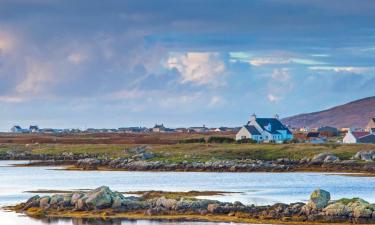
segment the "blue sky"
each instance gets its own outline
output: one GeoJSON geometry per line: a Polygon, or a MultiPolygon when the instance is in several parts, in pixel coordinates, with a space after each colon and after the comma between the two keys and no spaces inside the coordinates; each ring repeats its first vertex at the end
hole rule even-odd
{"type": "Polygon", "coordinates": [[[328,1],[288,0],[226,0],[162,0],[158,1],[138,0],[131,1],[109,0],[104,1],[94,0],[0,0],[0,130],[6,130],[14,124],[26,125],[37,124],[43,127],[79,128],[96,127],[151,126],[155,123],[163,123],[170,127],[207,125],[212,126],[240,126],[246,122],[250,114],[255,113],[260,116],[271,116],[277,113],[282,117],[319,110],[360,98],[375,95],[375,2],[371,0],[332,0],[328,1]]]}

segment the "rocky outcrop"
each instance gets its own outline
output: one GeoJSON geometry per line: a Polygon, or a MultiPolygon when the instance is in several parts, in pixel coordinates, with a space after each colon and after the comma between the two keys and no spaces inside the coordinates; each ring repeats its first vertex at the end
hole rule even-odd
{"type": "Polygon", "coordinates": [[[26,202],[19,205],[14,209],[27,213],[31,210],[33,212],[38,211],[42,215],[48,216],[51,212],[55,217],[60,211],[62,216],[69,215],[63,213],[70,212],[84,211],[86,218],[92,211],[93,215],[101,212],[101,210],[110,210],[113,215],[123,212],[132,213],[130,212],[138,213],[143,212],[146,216],[163,215],[181,215],[181,219],[186,215],[214,215],[227,216],[239,220],[242,218],[248,218],[264,220],[273,220],[303,222],[358,223],[375,223],[375,206],[359,198],[351,199],[343,199],[335,201],[330,201],[330,193],[324,190],[318,189],[311,194],[310,199],[307,203],[300,203],[284,204],[280,203],[269,206],[263,206],[245,205],[239,202],[230,203],[211,200],[178,197],[174,198],[164,196],[152,198],[148,198],[148,194],[138,197],[125,197],[121,193],[110,190],[107,186],[103,186],[86,193],[80,192],[66,194],[62,195],[58,194],[51,196],[35,196],[31,198],[26,202]]]}
{"type": "Polygon", "coordinates": [[[355,154],[355,156],[353,156],[353,159],[360,160],[369,161],[367,162],[372,162],[375,158],[375,150],[372,150],[368,151],[360,151],[355,154]]]}

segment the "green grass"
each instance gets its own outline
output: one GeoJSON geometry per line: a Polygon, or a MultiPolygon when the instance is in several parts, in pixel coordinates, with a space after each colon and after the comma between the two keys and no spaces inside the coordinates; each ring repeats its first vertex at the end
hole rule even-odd
{"type": "MultiPolygon", "coordinates": [[[[253,159],[270,160],[274,160],[280,158],[287,158],[297,160],[301,159],[306,156],[311,157],[319,153],[326,152],[330,152],[336,155],[342,159],[349,159],[357,152],[361,150],[375,150],[375,145],[349,145],[327,144],[313,145],[315,144],[259,144],[213,143],[188,143],[184,144],[175,144],[165,145],[167,144],[150,145],[152,150],[147,150],[154,153],[156,157],[152,159],[153,161],[160,160],[170,162],[195,161],[199,161],[203,162],[213,160],[253,159]]],[[[122,144],[57,144],[21,145],[8,144],[0,146],[0,153],[13,149],[19,149],[29,151],[34,154],[47,154],[52,155],[67,152],[77,154],[93,154],[115,158],[116,157],[128,157],[130,153],[125,150],[140,145],[122,144]]]]}

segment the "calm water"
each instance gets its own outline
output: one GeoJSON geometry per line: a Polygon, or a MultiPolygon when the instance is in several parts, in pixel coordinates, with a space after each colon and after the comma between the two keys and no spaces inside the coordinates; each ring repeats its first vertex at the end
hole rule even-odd
{"type": "MultiPolygon", "coordinates": [[[[317,188],[322,188],[330,191],[333,198],[337,199],[343,197],[360,197],[375,203],[375,177],[357,177],[317,173],[209,173],[181,172],[132,172],[110,171],[71,171],[57,170],[51,167],[12,167],[8,166],[11,162],[0,161],[0,205],[9,205],[24,201],[34,194],[24,193],[27,191],[44,189],[63,190],[86,189],[97,187],[101,185],[106,185],[118,191],[152,190],[175,191],[186,191],[195,190],[202,191],[207,190],[240,192],[224,196],[216,196],[208,198],[224,201],[238,201],[260,205],[282,202],[287,203],[301,201],[305,202],[312,191],[317,188]]],[[[170,223],[143,221],[112,221],[102,222],[61,220],[55,221],[45,221],[35,220],[12,213],[0,211],[1,224],[14,225],[29,225],[52,224],[60,225],[71,224],[134,224],[149,225],[174,224],[183,225],[192,223],[170,223]]],[[[213,223],[193,223],[199,225],[204,225],[213,223]]]]}

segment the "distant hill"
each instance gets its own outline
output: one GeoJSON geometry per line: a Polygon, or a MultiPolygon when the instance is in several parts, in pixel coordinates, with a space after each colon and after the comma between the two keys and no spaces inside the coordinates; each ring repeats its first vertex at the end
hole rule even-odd
{"type": "Polygon", "coordinates": [[[310,113],[302,114],[294,116],[289,117],[282,119],[282,122],[293,127],[305,127],[316,128],[327,125],[339,128],[361,127],[365,127],[371,118],[375,116],[375,96],[370,97],[358,100],[342,105],[338,106],[322,111],[310,113]]]}

